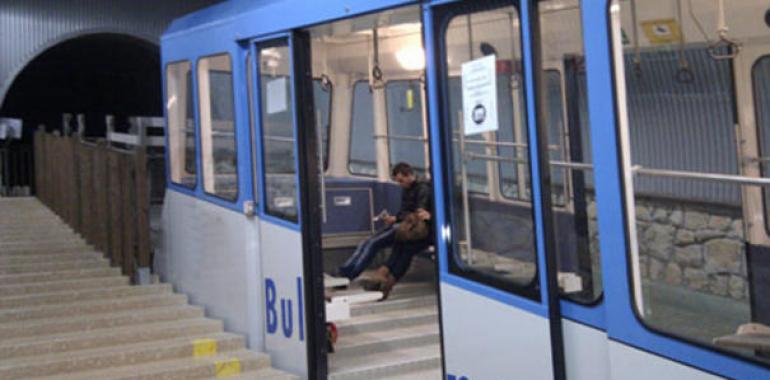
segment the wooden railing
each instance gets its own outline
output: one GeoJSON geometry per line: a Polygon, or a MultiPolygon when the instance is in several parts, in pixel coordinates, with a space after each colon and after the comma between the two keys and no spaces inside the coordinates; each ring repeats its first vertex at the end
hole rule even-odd
{"type": "Polygon", "coordinates": [[[148,161],[146,151],[140,147],[133,150],[119,150],[108,147],[103,141],[94,143],[82,141],[77,137],[60,136],[39,131],[35,134],[34,155],[37,197],[91,244],[104,253],[110,260],[112,265],[121,267],[124,274],[133,277],[139,268],[148,269],[151,264],[150,221],[149,219],[150,189],[148,179],[148,161]]]}

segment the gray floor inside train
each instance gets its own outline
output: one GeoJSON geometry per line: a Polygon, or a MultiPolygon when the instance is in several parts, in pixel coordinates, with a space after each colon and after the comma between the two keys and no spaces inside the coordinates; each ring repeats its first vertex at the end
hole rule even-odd
{"type": "MultiPolygon", "coordinates": [[[[387,379],[394,380],[441,379],[441,356],[438,317],[438,310],[435,287],[433,263],[423,259],[415,259],[409,272],[395,287],[388,300],[380,302],[368,302],[351,306],[351,319],[336,323],[339,334],[334,353],[329,355],[329,378],[334,380],[349,379],[387,379]]],[[[330,272],[352,254],[352,249],[324,250],[326,271],[330,272]]],[[[383,261],[387,254],[380,254],[370,268],[374,269],[383,261]]],[[[353,282],[346,292],[363,290],[358,282],[353,282]]]]}

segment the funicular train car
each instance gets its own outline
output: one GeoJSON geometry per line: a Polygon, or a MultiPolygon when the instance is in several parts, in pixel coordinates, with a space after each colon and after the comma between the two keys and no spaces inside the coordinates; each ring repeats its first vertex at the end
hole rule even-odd
{"type": "Polygon", "coordinates": [[[163,210],[164,240],[154,266],[163,278],[224,322],[229,330],[247,334],[250,348],[271,353],[274,366],[309,378],[586,379],[757,379],[770,377],[770,302],[765,298],[770,285],[770,173],[766,151],[770,138],[770,13],[766,1],[683,0],[405,1],[234,1],[226,2],[176,20],[162,38],[167,129],[168,189],[163,210]],[[398,210],[399,188],[389,180],[392,166],[405,161],[433,183],[433,247],[385,301],[329,276],[361,241],[383,227],[376,215],[398,210]],[[327,322],[338,323],[341,344],[328,346],[327,322]]]}

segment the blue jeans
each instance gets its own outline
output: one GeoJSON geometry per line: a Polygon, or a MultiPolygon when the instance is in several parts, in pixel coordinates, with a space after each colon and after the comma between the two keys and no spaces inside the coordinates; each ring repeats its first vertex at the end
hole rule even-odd
{"type": "Polygon", "coordinates": [[[408,270],[414,255],[428,248],[431,244],[429,239],[413,242],[396,242],[395,237],[396,225],[386,228],[360,243],[352,255],[338,270],[339,274],[352,280],[356,278],[367,268],[379,251],[388,247],[393,247],[392,252],[385,265],[389,268],[390,272],[396,279],[400,279],[408,270]]]}

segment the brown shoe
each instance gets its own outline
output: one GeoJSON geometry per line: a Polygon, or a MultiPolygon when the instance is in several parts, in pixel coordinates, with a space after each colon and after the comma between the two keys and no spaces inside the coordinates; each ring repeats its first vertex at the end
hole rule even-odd
{"type": "Polygon", "coordinates": [[[360,282],[363,288],[368,291],[380,291],[387,281],[390,274],[388,267],[382,266],[372,274],[366,277],[361,279],[360,282]]]}
{"type": "Polygon", "coordinates": [[[395,277],[389,274],[388,275],[386,281],[383,283],[380,289],[383,295],[380,301],[385,301],[388,297],[397,281],[395,277]]]}

